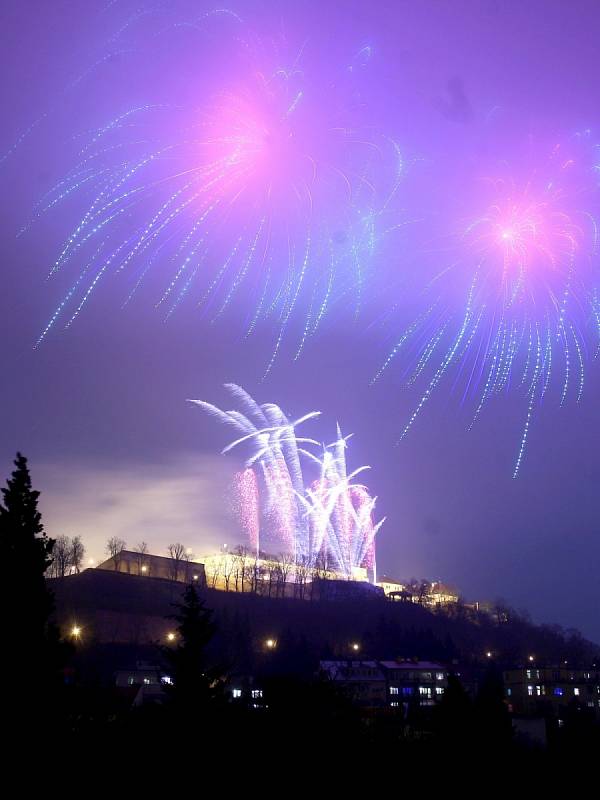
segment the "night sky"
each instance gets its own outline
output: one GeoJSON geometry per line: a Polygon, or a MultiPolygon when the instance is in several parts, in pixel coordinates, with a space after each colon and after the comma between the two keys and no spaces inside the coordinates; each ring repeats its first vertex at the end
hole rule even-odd
{"type": "MultiPolygon", "coordinates": [[[[130,74],[118,57],[88,84],[64,91],[98,57],[104,44],[143,2],[3,2],[0,56],[2,105],[0,153],[6,152],[33,121],[42,120],[0,167],[0,214],[3,281],[0,296],[0,340],[2,344],[0,471],[7,475],[16,449],[28,456],[50,535],[82,534],[90,555],[100,558],[106,538],[116,532],[131,544],[145,538],[156,551],[179,539],[200,553],[233,536],[224,506],[230,462],[218,455],[229,434],[184,400],[194,397],[226,404],[223,382],[238,382],[261,402],[274,401],[293,417],[314,409],[323,415],[307,432],[324,441],[331,440],[336,421],[354,437],[348,457],[353,466],[370,463],[369,486],[387,520],[378,538],[378,568],[388,576],[441,578],[475,600],[503,598],[541,622],[560,623],[600,642],[599,423],[600,368],[590,355],[581,403],[546,401],[536,412],[521,473],[511,479],[524,414],[523,397],[514,393],[492,400],[474,429],[467,431],[472,413],[449,381],[434,396],[406,439],[395,444],[421,393],[404,387],[400,371],[371,387],[370,382],[396,334],[383,323],[390,293],[403,300],[396,264],[416,270],[423,252],[438,252],[438,229],[428,238],[422,221],[441,196],[446,207],[463,203],[457,192],[461,167],[492,138],[536,135],[600,128],[599,83],[600,8],[596,2],[508,1],[305,3],[240,3],[235,8],[261,36],[281,29],[300,46],[308,38],[326,70],[334,56],[329,49],[356,51],[368,43],[373,55],[360,89],[371,97],[369,113],[399,141],[411,165],[397,203],[408,232],[384,245],[384,273],[363,324],[336,308],[297,362],[286,349],[263,382],[275,334],[266,322],[248,339],[233,314],[215,323],[188,307],[167,321],[144,299],[122,311],[122,286],[108,280],[68,331],[59,327],[35,350],[34,345],[66,288],[46,279],[48,271],[78,215],[76,197],[41,219],[23,237],[16,237],[40,196],[70,168],[84,132],[140,98],[172,55],[163,53],[148,75],[130,74]],[[462,102],[448,110],[447,84],[457,77],[465,93],[462,102]]],[[[205,68],[194,87],[187,80],[180,93],[202,96],[221,68],[216,39],[214,73],[205,68]]],[[[184,17],[191,3],[180,4],[184,17]]]]}

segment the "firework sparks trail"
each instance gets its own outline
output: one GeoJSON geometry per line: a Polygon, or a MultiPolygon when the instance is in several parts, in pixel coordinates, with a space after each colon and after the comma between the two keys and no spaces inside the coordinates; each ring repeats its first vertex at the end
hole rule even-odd
{"type": "Polygon", "coordinates": [[[371,498],[366,487],[355,482],[355,478],[370,467],[363,466],[351,472],[347,470],[346,453],[349,436],[344,437],[338,425],[336,441],[328,445],[320,445],[315,439],[298,436],[296,430],[302,424],[319,416],[319,412],[311,412],[291,421],[276,404],[258,404],[239,386],[228,383],[227,387],[244,411],[224,411],[205,401],[191,401],[225,424],[242,434],[223,449],[223,454],[244,445],[250,450],[244,469],[238,476],[240,516],[244,530],[248,532],[253,545],[260,547],[260,520],[273,525],[276,544],[293,556],[296,562],[315,566],[318,562],[351,579],[357,566],[375,570],[375,538],[384,520],[374,524],[373,517],[376,498],[371,498]],[[319,476],[308,485],[300,458],[319,476]]]}
{"type": "Polygon", "coordinates": [[[259,496],[256,475],[253,469],[247,468],[235,475],[235,483],[236,512],[246,536],[254,553],[259,553],[260,544],[259,496]]]}

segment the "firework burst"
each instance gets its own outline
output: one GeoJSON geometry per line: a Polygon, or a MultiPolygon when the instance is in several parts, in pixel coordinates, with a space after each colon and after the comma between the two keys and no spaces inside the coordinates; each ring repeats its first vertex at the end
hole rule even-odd
{"type": "MultiPolygon", "coordinates": [[[[183,306],[199,309],[213,321],[233,310],[249,335],[261,321],[269,320],[275,337],[266,372],[270,370],[287,339],[296,358],[333,306],[343,303],[358,315],[368,283],[375,249],[390,224],[387,216],[404,167],[397,143],[361,121],[365,118],[364,102],[357,100],[352,85],[356,71],[345,64],[325,72],[304,46],[295,51],[255,38],[235,15],[228,15],[227,52],[231,63],[200,94],[197,104],[167,102],[153,99],[122,109],[83,139],[79,161],[41,201],[37,217],[77,197],[81,213],[63,243],[49,273],[66,272],[74,277],[39,338],[38,345],[59,323],[70,327],[108,278],[119,276],[120,302],[125,306],[144,293],[166,318],[183,306]]],[[[173,34],[173,26],[151,40],[156,43],[173,34]]],[[[154,58],[152,48],[142,51],[147,60],[154,58]]],[[[355,58],[357,64],[364,62],[363,48],[355,58]]],[[[201,22],[187,28],[202,30],[201,22]]]]}
{"type": "Polygon", "coordinates": [[[375,581],[375,538],[384,520],[374,524],[373,515],[376,499],[371,497],[365,485],[355,482],[355,478],[370,467],[363,466],[351,472],[347,469],[346,452],[349,436],[343,437],[338,425],[336,440],[332,444],[320,446],[316,440],[296,435],[296,429],[302,424],[319,416],[319,412],[313,412],[291,421],[275,404],[258,405],[241,387],[231,384],[227,387],[244,411],[224,411],[205,401],[192,401],[223,423],[242,434],[223,449],[223,454],[244,445],[249,453],[242,471],[236,475],[239,519],[256,552],[261,546],[261,523],[267,530],[264,537],[270,546],[292,555],[296,562],[314,567],[318,562],[350,579],[357,567],[367,568],[375,581]],[[308,483],[300,460],[305,462],[308,473],[316,471],[317,477],[308,483]]]}
{"type": "Polygon", "coordinates": [[[506,175],[506,165],[493,177],[479,182],[476,195],[484,211],[464,225],[452,243],[453,261],[431,281],[424,295],[428,304],[418,318],[407,326],[387,356],[375,379],[379,379],[400,353],[410,352],[409,385],[423,379],[426,386],[400,437],[407,435],[431,396],[449,374],[454,372],[454,386],[462,384],[462,398],[474,400],[473,423],[493,396],[519,390],[525,401],[525,418],[513,473],[516,478],[521,467],[534,409],[557,384],[560,404],[565,404],[570,392],[579,402],[583,391],[586,360],[600,340],[597,299],[596,226],[593,210],[598,200],[595,164],[585,158],[588,151],[579,140],[569,146],[557,146],[540,166],[506,175]]]}

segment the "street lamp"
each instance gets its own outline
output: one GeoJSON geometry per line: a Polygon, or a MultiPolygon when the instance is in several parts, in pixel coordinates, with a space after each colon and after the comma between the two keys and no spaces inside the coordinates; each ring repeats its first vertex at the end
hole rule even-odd
{"type": "Polygon", "coordinates": [[[271,650],[275,649],[276,645],[276,640],[272,639],[273,638],[269,638],[265,640],[265,645],[267,649],[271,650]]]}
{"type": "Polygon", "coordinates": [[[173,642],[175,640],[176,636],[174,632],[169,632],[166,637],[169,642],[173,642]]]}
{"type": "Polygon", "coordinates": [[[488,658],[492,658],[493,654],[491,651],[487,651],[486,653],[486,657],[488,658]]]}
{"type": "Polygon", "coordinates": [[[528,660],[531,662],[533,662],[535,659],[533,655],[529,655],[528,660]]]}
{"type": "Polygon", "coordinates": [[[79,625],[75,624],[72,627],[70,632],[72,637],[77,638],[79,638],[81,634],[81,628],[79,625]]]}
{"type": "Polygon", "coordinates": [[[358,652],[360,650],[360,646],[359,643],[355,642],[351,644],[351,648],[354,652],[358,652]]]}

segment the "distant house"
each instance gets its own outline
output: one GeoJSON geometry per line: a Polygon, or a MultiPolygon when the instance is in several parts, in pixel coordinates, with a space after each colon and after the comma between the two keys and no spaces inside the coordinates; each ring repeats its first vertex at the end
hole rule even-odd
{"type": "Polygon", "coordinates": [[[517,715],[535,716],[551,714],[559,720],[563,719],[569,708],[584,711],[600,720],[600,672],[595,666],[587,669],[571,668],[567,665],[553,666],[543,666],[532,663],[524,667],[507,670],[503,672],[506,701],[510,710],[517,715]]]}
{"type": "Polygon", "coordinates": [[[457,603],[460,597],[456,590],[438,581],[421,581],[417,585],[406,583],[392,578],[384,577],[378,581],[377,586],[382,588],[387,598],[394,601],[417,602],[430,608],[434,608],[457,603]]]}
{"type": "Polygon", "coordinates": [[[164,699],[164,687],[172,682],[170,676],[157,666],[142,662],[136,662],[136,667],[117,670],[115,674],[115,685],[119,691],[128,693],[131,697],[133,707],[152,703],[161,703],[164,699]]]}
{"type": "Polygon", "coordinates": [[[379,580],[378,580],[376,585],[382,589],[386,596],[391,597],[395,599],[398,595],[406,590],[406,585],[398,580],[384,576],[379,580]]]}
{"type": "Polygon", "coordinates": [[[320,661],[320,672],[339,687],[358,705],[368,708],[405,708],[409,704],[423,706],[432,706],[440,700],[447,686],[448,673],[446,668],[438,663],[409,660],[386,660],[382,661],[368,660],[320,661]]]}
{"type": "Polygon", "coordinates": [[[96,569],[121,572],[127,574],[166,579],[188,583],[197,583],[202,586],[206,585],[205,571],[203,563],[182,559],[176,560],[172,558],[149,554],[141,554],[133,551],[123,550],[115,556],[110,558],[98,565],[96,569]]]}
{"type": "Polygon", "coordinates": [[[434,607],[447,605],[457,603],[459,599],[459,595],[456,590],[438,581],[431,582],[430,588],[424,598],[426,604],[434,607]]]}
{"type": "Polygon", "coordinates": [[[378,662],[385,676],[390,707],[398,707],[401,703],[417,702],[420,706],[431,706],[440,700],[444,693],[448,682],[448,672],[444,666],[435,662],[412,660],[399,660],[378,662]]]}

